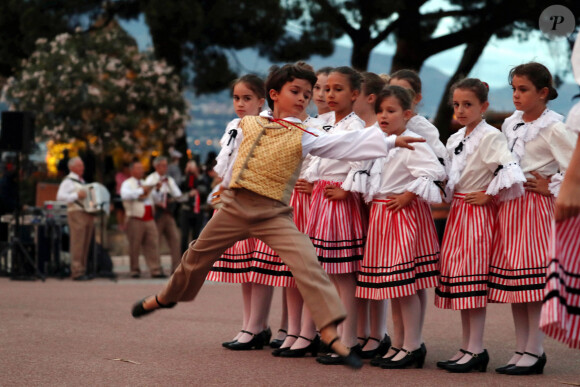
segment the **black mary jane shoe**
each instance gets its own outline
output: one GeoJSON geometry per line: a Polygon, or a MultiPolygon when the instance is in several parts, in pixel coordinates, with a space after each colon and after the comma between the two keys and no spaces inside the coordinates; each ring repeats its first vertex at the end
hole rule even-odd
{"type": "Polygon", "coordinates": [[[535,354],[528,352],[524,352],[524,355],[528,355],[537,358],[537,361],[533,365],[524,367],[525,366],[517,366],[515,365],[506,369],[504,372],[507,375],[524,375],[539,374],[543,374],[543,370],[545,365],[547,361],[547,358],[545,353],[539,356],[535,354]]]}
{"type": "MultiPolygon", "coordinates": [[[[515,364],[511,364],[509,363],[505,365],[497,368],[496,367],[495,371],[500,374],[505,374],[505,371],[513,366],[515,366],[515,364]]],[[[516,351],[515,353],[518,355],[523,356],[523,353],[521,352],[516,351]]]]}
{"type": "MultiPolygon", "coordinates": [[[[360,351],[360,343],[350,348],[348,356],[343,356],[336,353],[331,354],[323,356],[317,357],[316,361],[321,364],[328,365],[345,365],[349,367],[354,369],[358,369],[362,368],[363,364],[362,360],[359,355],[360,351]]],[[[336,337],[328,344],[329,349],[333,347],[331,346],[340,338],[336,337]]]]}
{"type": "Polygon", "coordinates": [[[264,344],[265,345],[269,345],[272,336],[272,332],[269,326],[259,334],[263,336],[264,344]]]}
{"type": "Polygon", "coordinates": [[[175,302],[166,304],[162,304],[158,299],[158,295],[155,295],[155,300],[159,307],[154,309],[149,309],[149,310],[144,308],[144,303],[148,297],[141,300],[134,304],[132,310],[132,317],[137,318],[144,316],[153,312],[158,309],[164,309],[173,308],[176,304],[175,302]]]}
{"type": "Polygon", "coordinates": [[[372,359],[378,356],[381,357],[385,355],[388,351],[391,345],[391,339],[386,333],[382,340],[373,337],[369,337],[368,340],[378,341],[379,345],[378,347],[372,350],[365,351],[361,349],[360,355],[362,359],[372,359]]]}
{"type": "MultiPolygon", "coordinates": [[[[271,341],[270,340],[269,346],[273,349],[279,349],[283,343],[285,339],[285,338],[283,339],[275,339],[271,341]]],[[[287,331],[283,329],[278,329],[278,332],[281,332],[287,335],[287,331]]]]}
{"type": "Polygon", "coordinates": [[[393,358],[387,361],[383,361],[380,366],[381,368],[386,369],[403,369],[412,367],[421,368],[423,367],[426,353],[420,346],[417,350],[409,351],[403,348],[400,350],[406,353],[404,357],[399,360],[393,360],[393,358]]]}
{"type": "MultiPolygon", "coordinates": [[[[272,355],[276,357],[279,357],[282,352],[286,351],[291,349],[291,347],[281,347],[280,345],[280,347],[273,350],[272,351],[272,355]]],[[[293,337],[297,339],[298,339],[298,336],[294,335],[288,335],[287,333],[287,337],[293,337]]]]}
{"type": "MultiPolygon", "coordinates": [[[[438,368],[445,369],[448,365],[456,363],[459,359],[455,359],[457,360],[453,360],[439,361],[435,364],[438,368]]],[[[463,349],[459,349],[460,352],[464,354],[468,352],[467,351],[463,349]]]]}
{"type": "MultiPolygon", "coordinates": [[[[326,365],[344,365],[346,360],[346,356],[341,356],[333,352],[318,357],[316,359],[318,363],[326,365]]],[[[361,344],[357,344],[350,348],[350,353],[357,354],[360,358],[361,348],[361,344]]]]}
{"type": "Polygon", "coordinates": [[[227,347],[227,346],[234,343],[235,342],[237,342],[237,339],[233,339],[235,340],[225,341],[227,342],[222,342],[222,347],[228,348],[227,347]]]}
{"type": "Polygon", "coordinates": [[[255,334],[248,331],[242,330],[241,332],[252,335],[252,339],[248,342],[242,343],[244,342],[236,341],[224,347],[231,350],[250,350],[255,349],[262,350],[265,343],[265,338],[262,332],[255,334]]]}
{"type": "Polygon", "coordinates": [[[280,358],[281,357],[293,358],[300,357],[304,357],[307,353],[311,353],[313,356],[317,356],[320,346],[320,338],[317,334],[313,339],[309,339],[303,336],[297,336],[311,343],[306,347],[297,349],[287,349],[279,353],[280,358]]]}
{"type": "MultiPolygon", "coordinates": [[[[370,361],[370,365],[376,367],[380,367],[383,362],[386,362],[392,360],[392,358],[396,356],[401,349],[394,347],[391,346],[389,349],[393,349],[395,351],[393,355],[386,357],[376,356],[370,361]]],[[[388,352],[388,350],[387,349],[387,354],[388,352]]]]}
{"type": "Polygon", "coordinates": [[[470,360],[465,363],[460,364],[456,362],[452,364],[447,365],[445,369],[450,372],[455,373],[466,373],[475,370],[482,372],[486,372],[489,361],[489,356],[487,350],[485,350],[481,353],[475,354],[466,350],[466,354],[472,357],[470,360]]]}

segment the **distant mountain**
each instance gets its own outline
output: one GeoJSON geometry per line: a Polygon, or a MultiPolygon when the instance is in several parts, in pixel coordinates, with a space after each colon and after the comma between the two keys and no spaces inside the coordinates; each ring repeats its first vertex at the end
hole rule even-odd
{"type": "MultiPolygon", "coordinates": [[[[192,105],[192,122],[188,127],[188,140],[193,152],[205,157],[210,150],[219,151],[219,141],[228,122],[236,117],[232,105],[230,90],[196,97],[191,91],[186,94],[192,105]],[[199,140],[199,146],[194,143],[195,139],[199,140]]],[[[436,112],[446,84],[449,78],[446,74],[431,66],[425,65],[420,72],[423,88],[423,99],[418,108],[419,113],[429,118],[433,118],[436,112]]],[[[240,73],[252,72],[265,77],[272,63],[258,55],[256,50],[250,49],[245,49],[232,54],[232,62],[237,66],[240,73]]],[[[326,66],[350,66],[351,49],[343,46],[337,45],[333,54],[329,57],[313,56],[305,60],[316,69],[326,66]]],[[[507,113],[514,111],[511,88],[507,83],[506,73],[506,86],[500,88],[492,87],[489,94],[490,110],[507,113]]],[[[551,109],[565,116],[574,103],[571,98],[580,92],[579,86],[572,84],[564,84],[558,89],[559,97],[548,105],[551,109]]],[[[393,56],[380,53],[372,53],[369,64],[369,71],[377,73],[389,73],[393,56]]]]}

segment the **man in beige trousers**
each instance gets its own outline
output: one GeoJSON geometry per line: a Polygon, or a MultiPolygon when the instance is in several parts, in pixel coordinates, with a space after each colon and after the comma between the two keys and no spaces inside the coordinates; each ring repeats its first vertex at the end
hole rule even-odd
{"type": "Polygon", "coordinates": [[[130,166],[131,177],[123,182],[121,186],[121,196],[125,210],[127,222],[126,229],[129,245],[130,269],[132,278],[140,278],[139,258],[142,247],[144,251],[145,260],[148,267],[153,278],[166,278],[161,268],[158,244],[158,234],[156,225],[154,219],[154,209],[153,202],[151,198],[151,192],[154,186],[147,186],[142,179],[144,175],[144,168],[141,162],[135,161],[130,166]]]}
{"type": "Polygon", "coordinates": [[[87,196],[87,192],[84,188],[85,181],[83,180],[84,168],[84,162],[78,157],[74,157],[69,160],[68,165],[70,172],[60,184],[57,194],[57,200],[62,201],[67,203],[67,214],[70,236],[71,274],[72,279],[78,281],[84,281],[94,278],[86,274],[86,264],[90,245],[93,234],[95,215],[85,212],[82,202],[87,196]]]}

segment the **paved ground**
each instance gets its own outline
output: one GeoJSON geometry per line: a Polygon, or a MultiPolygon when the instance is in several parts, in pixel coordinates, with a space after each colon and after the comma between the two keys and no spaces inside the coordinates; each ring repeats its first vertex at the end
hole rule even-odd
{"type": "MultiPolygon", "coordinates": [[[[425,339],[428,351],[425,369],[383,371],[367,365],[360,371],[353,371],[340,366],[320,366],[312,358],[284,359],[271,357],[269,350],[236,352],[223,349],[219,343],[232,337],[239,328],[241,316],[239,285],[207,283],[195,302],[182,304],[171,310],[157,312],[140,320],[131,318],[130,309],[134,301],[157,291],[165,280],[128,279],[126,259],[116,257],[115,261],[118,280],[97,279],[82,283],[52,278],[42,281],[13,281],[4,277],[0,278],[0,386],[140,386],[225,385],[248,386],[307,386],[311,385],[364,386],[386,385],[397,386],[557,386],[580,385],[580,351],[574,351],[550,339],[546,340],[547,364],[544,375],[522,377],[499,375],[492,371],[510,357],[514,341],[510,310],[506,305],[491,305],[488,309],[485,341],[491,357],[488,373],[450,374],[435,367],[435,362],[452,354],[459,344],[460,330],[459,313],[429,307],[425,329],[425,339]]],[[[277,329],[280,313],[280,293],[276,290],[270,320],[273,331],[277,329]]]]}

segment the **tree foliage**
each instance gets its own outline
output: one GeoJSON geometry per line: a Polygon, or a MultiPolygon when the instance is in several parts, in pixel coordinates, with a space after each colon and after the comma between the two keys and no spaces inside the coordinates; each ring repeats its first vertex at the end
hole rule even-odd
{"type": "Polygon", "coordinates": [[[37,40],[36,49],[15,76],[9,79],[5,88],[5,98],[17,110],[28,110],[36,113],[36,125],[42,138],[58,141],[69,141],[74,138],[85,140],[92,143],[94,149],[100,146],[105,150],[121,145],[135,152],[153,147],[160,139],[166,144],[171,144],[177,135],[182,135],[187,115],[187,104],[181,92],[179,76],[163,61],[154,60],[150,53],[139,53],[135,42],[124,30],[114,25],[88,33],[60,34],[50,41],[43,38],[37,40]]]}

